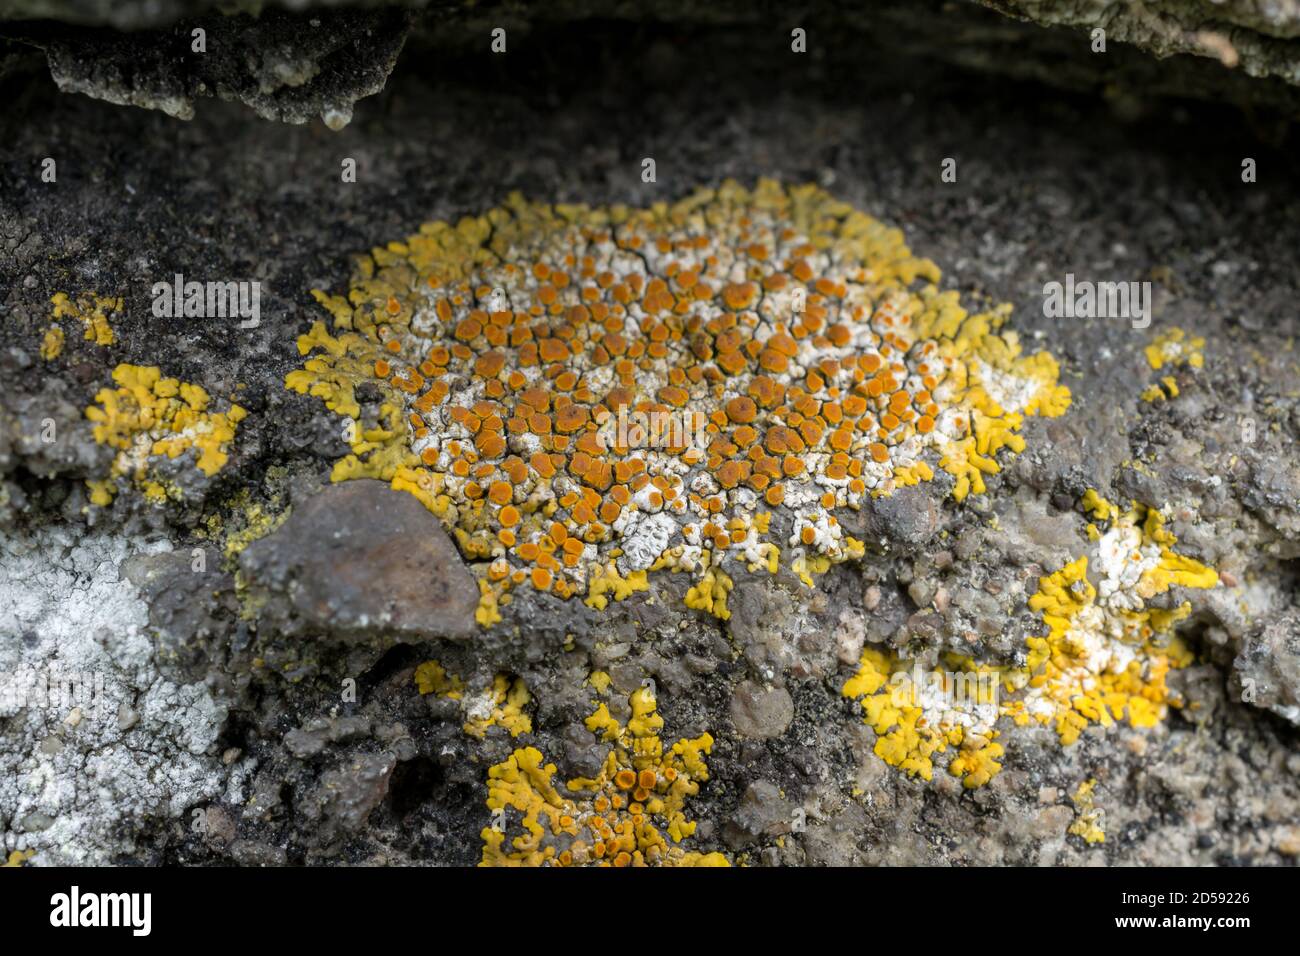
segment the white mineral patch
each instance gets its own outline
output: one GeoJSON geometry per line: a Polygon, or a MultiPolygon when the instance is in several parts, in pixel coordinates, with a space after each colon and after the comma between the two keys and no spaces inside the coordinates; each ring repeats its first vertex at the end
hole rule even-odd
{"type": "Polygon", "coordinates": [[[1145,603],[1135,591],[1142,574],[1160,564],[1160,547],[1151,541],[1144,545],[1141,529],[1126,521],[1118,521],[1098,542],[1098,569],[1102,575],[1097,589],[1099,603],[1119,609],[1137,610],[1145,603]]]}
{"type": "Polygon", "coordinates": [[[987,394],[1006,412],[1021,412],[1034,398],[1041,388],[1041,383],[1032,379],[1009,374],[977,360],[975,366],[978,379],[987,394]]]}
{"type": "Polygon", "coordinates": [[[33,534],[0,538],[0,677],[8,683],[2,714],[7,718],[4,746],[0,750],[0,815],[4,850],[36,850],[31,864],[103,864],[132,853],[146,817],[174,817],[221,795],[229,783],[232,797],[240,799],[236,776],[249,768],[225,768],[214,749],[227,712],[201,684],[179,686],[161,677],[154,665],[152,641],[146,632],[147,610],[137,591],[121,574],[121,563],[132,556],[172,550],[169,543],[101,534],[83,536],[54,526],[33,534]],[[19,675],[34,675],[51,681],[79,679],[81,720],[67,721],[72,708],[62,695],[14,688],[19,675]]]}
{"type": "Polygon", "coordinates": [[[628,571],[648,569],[666,549],[670,538],[678,529],[678,523],[666,514],[644,514],[634,525],[622,543],[624,553],[619,562],[621,568],[628,571]]]}

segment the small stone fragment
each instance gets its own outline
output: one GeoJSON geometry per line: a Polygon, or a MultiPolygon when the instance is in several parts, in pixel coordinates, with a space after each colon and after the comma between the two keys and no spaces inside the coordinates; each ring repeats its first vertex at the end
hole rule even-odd
{"type": "Polygon", "coordinates": [[[409,495],[393,491],[380,481],[360,480],[329,487],[296,508],[279,530],[249,546],[240,556],[240,565],[253,591],[268,601],[267,612],[286,633],[316,632],[355,642],[393,638],[399,641],[467,637],[474,633],[479,591],[438,520],[409,495]]]}

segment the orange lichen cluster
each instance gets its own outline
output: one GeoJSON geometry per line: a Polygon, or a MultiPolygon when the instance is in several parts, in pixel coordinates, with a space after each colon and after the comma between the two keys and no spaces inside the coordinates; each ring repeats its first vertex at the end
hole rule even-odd
{"type": "Polygon", "coordinates": [[[733,183],[648,209],[547,206],[512,197],[505,206],[456,224],[435,223],[362,259],[347,297],[315,293],[334,318],[332,331],[319,321],[297,343],[306,361],[285,383],[355,422],[349,455],[335,466],[333,478],[378,477],[414,494],[447,522],[496,595],[522,583],[563,597],[588,592],[593,568],[623,576],[661,567],[721,575],[725,557],[773,570],[778,545],[753,528],[760,509],[782,513],[779,529],[796,563],[811,556],[840,560],[861,552],[829,512],[934,476],[931,462],[954,475],[956,498],[981,491],[999,448],[1022,449],[1017,432],[1024,414],[1058,414],[1069,401],[1050,356],[1021,357],[1015,335],[998,333],[1002,315],[966,313],[953,293],[941,293],[935,264],[912,255],[900,234],[812,186],[788,188],[767,180],[750,192],[733,183]],[[382,401],[363,410],[355,392],[363,382],[378,386],[382,401]]]}

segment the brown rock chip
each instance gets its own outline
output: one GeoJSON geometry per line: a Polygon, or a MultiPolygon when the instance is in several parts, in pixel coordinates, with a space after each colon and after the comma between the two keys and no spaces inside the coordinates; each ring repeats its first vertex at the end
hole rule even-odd
{"type": "Polygon", "coordinates": [[[435,638],[466,638],[476,633],[474,613],[480,599],[477,584],[438,519],[412,497],[376,480],[355,480],[332,485],[300,504],[278,530],[246,548],[239,560],[254,599],[266,602],[260,618],[272,621],[285,633],[325,634],[355,642],[390,638],[403,643],[435,638]]]}

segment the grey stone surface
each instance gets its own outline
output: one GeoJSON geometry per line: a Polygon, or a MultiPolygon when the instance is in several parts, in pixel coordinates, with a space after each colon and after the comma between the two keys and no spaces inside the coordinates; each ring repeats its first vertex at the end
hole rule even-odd
{"type": "Polygon", "coordinates": [[[1266,708],[1293,722],[1300,722],[1300,616],[1291,608],[1262,624],[1256,626],[1241,642],[1239,656],[1234,664],[1242,700],[1266,708]]]}
{"type": "Polygon", "coordinates": [[[782,736],[794,718],[793,702],[788,691],[780,687],[765,688],[747,680],[741,683],[734,692],[730,711],[733,724],[738,734],[744,737],[763,739],[782,736]]]}

